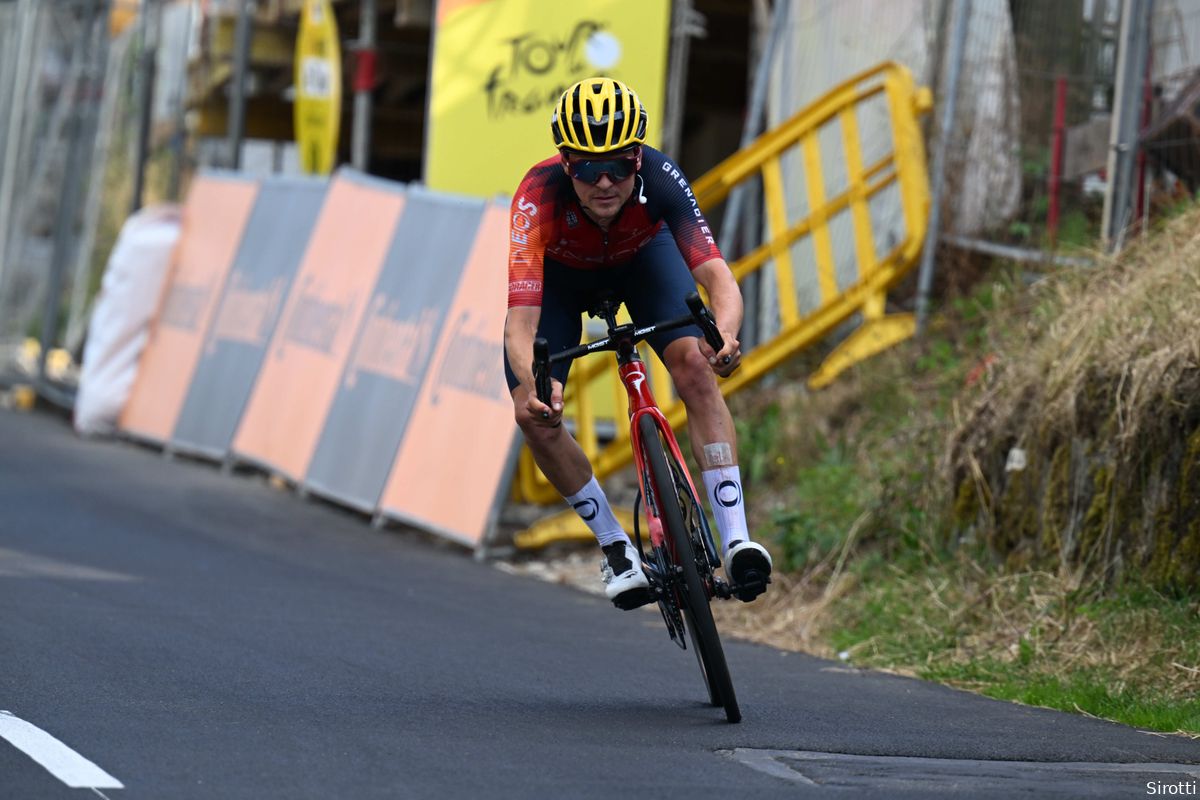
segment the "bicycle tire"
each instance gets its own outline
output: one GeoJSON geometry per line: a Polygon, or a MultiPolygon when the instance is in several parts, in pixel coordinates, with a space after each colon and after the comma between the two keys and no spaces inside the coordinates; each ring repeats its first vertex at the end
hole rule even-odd
{"type": "MultiPolygon", "coordinates": [[[[695,625],[686,626],[698,664],[708,690],[710,704],[714,707],[723,707],[724,699],[716,682],[709,679],[695,625]]],[[[687,493],[686,502],[696,505],[697,513],[703,513],[699,506],[698,500],[684,481],[680,480],[680,474],[673,468],[676,461],[672,455],[667,455],[668,465],[671,469],[676,488],[680,491],[687,493]]],[[[687,515],[683,515],[684,523],[684,529],[688,530],[689,534],[694,532],[688,527],[687,515]]],[[[692,538],[693,550],[693,556],[698,555],[695,551],[696,538],[692,538]]],[[[682,497],[681,503],[685,501],[682,497]]]]}
{"type": "Polygon", "coordinates": [[[740,722],[741,714],[703,581],[698,570],[690,534],[683,521],[682,502],[689,502],[677,494],[674,479],[656,422],[650,415],[643,415],[639,421],[639,429],[661,518],[674,547],[684,578],[682,597],[685,622],[698,655],[702,675],[711,701],[722,704],[730,724],[740,722]]]}

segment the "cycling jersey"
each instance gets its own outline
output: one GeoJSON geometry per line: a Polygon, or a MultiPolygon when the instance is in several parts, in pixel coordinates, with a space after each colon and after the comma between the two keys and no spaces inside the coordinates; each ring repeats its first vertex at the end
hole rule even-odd
{"type": "Polygon", "coordinates": [[[549,258],[577,270],[599,270],[629,263],[639,251],[648,245],[666,222],[689,270],[711,259],[722,258],[712,232],[684,175],[662,152],[648,146],[642,146],[642,166],[635,178],[634,192],[605,232],[583,210],[558,155],[536,164],[527,173],[513,198],[510,237],[508,307],[542,305],[545,260],[549,258]]]}
{"type": "MultiPolygon", "coordinates": [[[[547,256],[544,269],[544,290],[536,336],[546,340],[551,355],[580,343],[583,313],[594,307],[599,293],[607,294],[624,304],[633,322],[640,326],[687,316],[690,312],[685,303],[685,297],[697,287],[669,229],[662,228],[630,261],[607,269],[576,269],[547,256]]],[[[664,361],[667,346],[677,339],[703,336],[697,326],[686,327],[657,332],[645,338],[664,361]]],[[[559,361],[551,369],[551,375],[565,386],[572,362],[559,361]]],[[[519,382],[504,350],[504,366],[509,389],[515,389],[519,382]]]]}

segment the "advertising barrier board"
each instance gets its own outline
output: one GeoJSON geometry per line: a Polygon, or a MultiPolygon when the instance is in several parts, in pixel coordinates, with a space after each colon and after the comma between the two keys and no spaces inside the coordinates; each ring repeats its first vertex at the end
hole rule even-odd
{"type": "Polygon", "coordinates": [[[269,469],[297,483],[304,478],[338,388],[347,359],[405,204],[404,192],[395,185],[342,171],[333,181],[277,327],[271,339],[263,366],[233,442],[233,457],[269,469]]]}
{"type": "Polygon", "coordinates": [[[399,445],[409,427],[414,405],[461,276],[483,209],[483,202],[436,195],[412,188],[345,364],[339,386],[304,481],[308,489],[364,510],[374,511],[399,445]]]}
{"type": "Polygon", "coordinates": [[[218,459],[225,457],[265,357],[267,344],[275,329],[326,194],[327,181],[290,178],[269,178],[264,181],[246,226],[213,321],[206,335],[202,353],[171,439],[172,448],[218,459]]]}
{"type": "Polygon", "coordinates": [[[256,182],[230,175],[204,174],[195,179],[184,209],[183,230],[149,343],[139,363],[137,380],[132,394],[121,415],[118,427],[128,436],[157,443],[166,443],[174,430],[203,348],[205,334],[208,330],[258,192],[256,182]]]}

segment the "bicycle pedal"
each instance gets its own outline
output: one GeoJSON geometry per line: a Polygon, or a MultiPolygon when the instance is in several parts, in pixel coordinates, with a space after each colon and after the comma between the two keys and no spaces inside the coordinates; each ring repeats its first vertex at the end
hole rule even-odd
{"type": "Polygon", "coordinates": [[[612,600],[613,605],[622,610],[632,610],[649,604],[656,601],[655,595],[651,588],[641,588],[639,589],[631,589],[619,595],[612,600]]]}
{"type": "Polygon", "coordinates": [[[771,579],[769,575],[764,575],[755,570],[747,571],[746,580],[732,587],[732,594],[743,602],[751,602],[766,591],[771,579]]]}

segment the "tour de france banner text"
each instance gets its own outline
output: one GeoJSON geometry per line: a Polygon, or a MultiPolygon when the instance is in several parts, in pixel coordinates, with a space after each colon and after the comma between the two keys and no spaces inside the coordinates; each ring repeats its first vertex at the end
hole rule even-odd
{"type": "Polygon", "coordinates": [[[513,193],[528,167],[554,154],[548,121],[561,92],[578,80],[598,74],[627,82],[638,93],[650,116],[647,144],[660,143],[671,0],[578,0],[566,3],[555,0],[438,0],[424,182],[433,189],[487,198],[513,193]]]}

